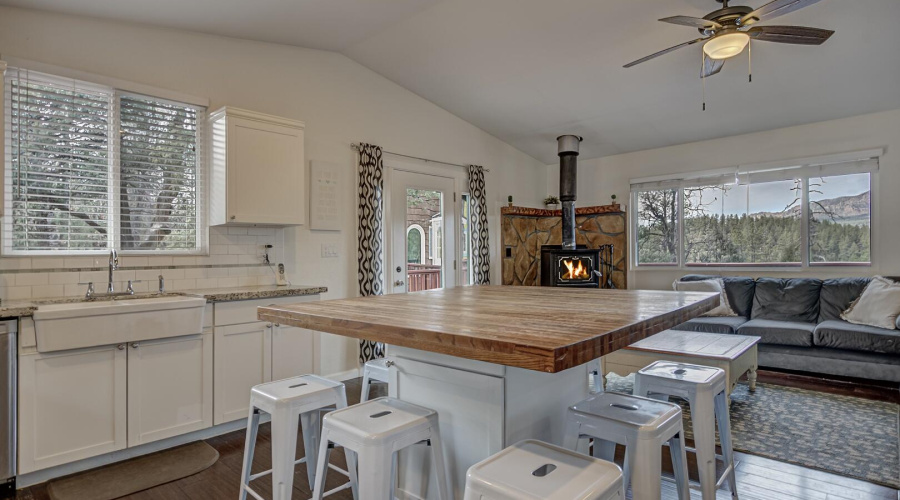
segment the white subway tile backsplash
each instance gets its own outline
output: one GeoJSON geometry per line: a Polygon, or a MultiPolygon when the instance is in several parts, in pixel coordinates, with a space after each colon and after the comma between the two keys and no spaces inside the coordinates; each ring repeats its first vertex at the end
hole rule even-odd
{"type": "Polygon", "coordinates": [[[52,285],[55,284],[75,284],[79,282],[79,272],[53,272],[48,274],[48,283],[52,285]]]}
{"type": "Polygon", "coordinates": [[[169,256],[152,256],[148,258],[148,266],[173,266],[173,257],[169,256]]]}
{"type": "Polygon", "coordinates": [[[9,257],[0,258],[0,269],[5,270],[9,270],[30,269],[33,261],[29,258],[9,257]]]}
{"type": "Polygon", "coordinates": [[[15,275],[15,286],[48,285],[48,273],[40,272],[38,273],[23,273],[15,275]]]}
{"type": "Polygon", "coordinates": [[[43,285],[30,287],[32,288],[32,298],[44,298],[59,297],[65,295],[64,289],[64,285],[43,285]]]}
{"type": "Polygon", "coordinates": [[[42,269],[65,268],[65,258],[43,257],[37,257],[31,259],[31,269],[42,269]]]}
{"type": "Polygon", "coordinates": [[[219,286],[217,278],[200,278],[196,280],[196,284],[198,289],[218,288],[219,286]]]}
{"type": "Polygon", "coordinates": [[[248,229],[243,227],[231,227],[227,228],[227,234],[232,235],[244,235],[248,234],[248,229]]]}
{"type": "Polygon", "coordinates": [[[32,298],[32,287],[28,286],[14,286],[5,288],[5,293],[4,300],[21,300],[28,299],[32,298]]]}

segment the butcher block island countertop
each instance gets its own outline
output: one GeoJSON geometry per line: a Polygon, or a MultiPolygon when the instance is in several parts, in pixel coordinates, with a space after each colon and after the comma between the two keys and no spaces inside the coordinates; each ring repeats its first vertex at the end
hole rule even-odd
{"type": "Polygon", "coordinates": [[[257,314],[260,320],[503,365],[553,373],[577,366],[701,315],[719,305],[718,294],[688,292],[496,286],[467,286],[438,290],[287,305],[260,307],[257,314]]]}

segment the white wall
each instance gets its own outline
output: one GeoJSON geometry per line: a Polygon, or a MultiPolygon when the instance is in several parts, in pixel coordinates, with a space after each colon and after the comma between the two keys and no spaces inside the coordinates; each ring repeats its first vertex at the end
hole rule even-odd
{"type": "MultiPolygon", "coordinates": [[[[873,196],[872,267],[817,268],[802,272],[794,271],[778,272],[740,269],[720,274],[763,276],[789,276],[806,275],[819,277],[900,274],[900,176],[900,109],[854,117],[668,147],[581,161],[578,174],[578,206],[609,203],[611,194],[616,194],[621,202],[628,203],[630,179],[821,155],[884,147],[885,153],[880,162],[880,171],[873,179],[873,196]]],[[[672,281],[689,271],[665,270],[632,270],[629,274],[629,288],[662,289],[670,288],[672,281]]],[[[558,165],[550,165],[546,168],[548,192],[558,192],[558,165]]]]}
{"type": "MultiPolygon", "coordinates": [[[[0,7],[0,55],[50,64],[209,98],[212,108],[229,105],[304,121],[306,125],[306,159],[334,162],[346,171],[345,217],[340,232],[315,232],[302,228],[285,230],[286,264],[293,282],[328,286],[327,299],[356,295],[355,155],[348,145],[360,141],[378,144],[391,151],[454,162],[482,164],[491,170],[487,177],[494,281],[499,282],[499,207],[511,193],[521,205],[536,205],[544,195],[544,165],[483,131],[337,53],[31,11],[0,7]],[[320,244],[338,244],[339,258],[321,259],[320,244]]],[[[322,364],[324,374],[356,367],[356,343],[352,340],[329,336],[324,344],[322,364]]]]}

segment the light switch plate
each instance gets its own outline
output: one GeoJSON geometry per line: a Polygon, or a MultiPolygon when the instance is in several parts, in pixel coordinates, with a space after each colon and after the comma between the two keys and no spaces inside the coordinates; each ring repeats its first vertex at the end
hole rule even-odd
{"type": "Polygon", "coordinates": [[[324,244],[324,242],[321,246],[321,258],[335,258],[339,256],[338,248],[336,244],[324,244]]]}

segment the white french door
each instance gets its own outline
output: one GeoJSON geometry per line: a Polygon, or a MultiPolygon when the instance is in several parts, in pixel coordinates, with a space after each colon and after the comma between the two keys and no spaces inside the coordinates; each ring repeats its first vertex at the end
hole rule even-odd
{"type": "Polygon", "coordinates": [[[388,293],[414,292],[456,286],[457,269],[457,205],[454,192],[456,182],[454,178],[395,169],[391,173],[388,219],[390,244],[387,261],[386,284],[388,293]]]}

